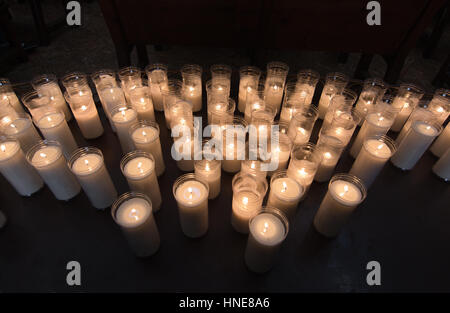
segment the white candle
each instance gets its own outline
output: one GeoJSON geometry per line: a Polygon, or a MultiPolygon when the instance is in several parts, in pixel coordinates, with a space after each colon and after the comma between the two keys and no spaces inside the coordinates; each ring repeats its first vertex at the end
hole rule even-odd
{"type": "Polygon", "coordinates": [[[261,179],[266,179],[267,173],[267,171],[261,169],[262,162],[258,160],[242,160],[241,163],[241,172],[247,174],[253,175],[261,179]]]}
{"type": "Polygon", "coordinates": [[[61,90],[59,86],[56,82],[51,82],[35,87],[37,92],[48,97],[50,100],[50,104],[56,108],[64,113],[66,121],[70,121],[72,118],[72,116],[63,95],[61,90]]]}
{"type": "Polygon", "coordinates": [[[72,171],[76,176],[83,189],[93,206],[98,209],[104,209],[112,205],[112,203],[117,199],[117,192],[109,174],[105,166],[102,152],[98,149],[93,147],[84,147],[75,151],[69,161],[69,165],[72,171]]]}
{"type": "Polygon", "coordinates": [[[225,145],[225,149],[223,151],[222,169],[226,172],[231,173],[235,173],[240,171],[241,167],[241,162],[242,160],[238,157],[244,149],[240,149],[240,148],[236,140],[233,142],[231,142],[225,145]]]}
{"type": "Polygon", "coordinates": [[[130,129],[130,135],[133,141],[135,148],[138,150],[144,151],[153,155],[155,161],[156,173],[157,176],[161,176],[165,170],[165,164],[163,158],[161,144],[159,135],[160,133],[159,125],[155,122],[147,121],[140,121],[132,125],[130,129]]]}
{"type": "Polygon", "coordinates": [[[51,141],[41,141],[35,145],[27,154],[28,161],[35,167],[46,184],[58,200],[69,200],[76,196],[81,191],[81,187],[76,178],[69,169],[65,158],[62,152],[61,146],[57,142],[51,141]]]}
{"type": "Polygon", "coordinates": [[[144,120],[155,121],[154,109],[152,100],[151,99],[151,95],[147,86],[143,86],[141,87],[137,87],[130,91],[130,102],[131,106],[135,109],[138,115],[138,120],[144,120]]]}
{"type": "MultiPolygon", "coordinates": [[[[323,92],[319,100],[319,104],[318,108],[319,112],[319,118],[323,119],[324,118],[326,114],[330,103],[332,98],[334,95],[334,93],[330,93],[333,91],[331,90],[330,89],[329,93],[323,92]]],[[[324,90],[325,92],[325,88],[324,86],[324,90]]]]}
{"type": "Polygon", "coordinates": [[[440,157],[443,155],[450,145],[450,123],[448,123],[445,128],[439,136],[435,141],[430,148],[430,150],[435,156],[440,157]]]}
{"type": "Polygon", "coordinates": [[[221,185],[221,162],[218,160],[210,160],[204,159],[195,161],[194,167],[195,171],[195,175],[200,179],[207,182],[209,186],[209,199],[213,199],[217,197],[220,193],[221,185]]]}
{"type": "Polygon", "coordinates": [[[42,140],[31,120],[30,115],[24,113],[12,118],[8,116],[3,118],[1,122],[2,126],[1,131],[6,136],[17,139],[20,143],[22,150],[26,152],[39,141],[42,140]]]}
{"type": "Polygon", "coordinates": [[[339,160],[343,150],[344,146],[343,142],[339,139],[335,137],[323,134],[321,134],[317,143],[317,147],[320,152],[322,156],[321,161],[319,164],[317,171],[314,177],[314,181],[320,182],[324,182],[330,179],[339,160]]]}
{"type": "Polygon", "coordinates": [[[181,137],[180,139],[176,139],[174,142],[174,147],[178,146],[179,147],[177,151],[176,152],[180,156],[180,160],[176,160],[177,164],[177,166],[181,171],[188,172],[194,171],[194,141],[187,137],[181,137]]]}
{"type": "Polygon", "coordinates": [[[245,260],[246,264],[251,271],[259,273],[267,272],[274,264],[278,251],[288,232],[288,222],[281,212],[272,208],[267,208],[262,210],[259,214],[252,218],[250,222],[250,232],[245,252],[245,260]]]}
{"type": "Polygon", "coordinates": [[[104,130],[102,125],[91,93],[86,93],[82,91],[78,91],[80,92],[75,94],[71,94],[65,93],[66,97],[70,105],[78,125],[84,138],[88,139],[92,139],[100,137],[103,134],[104,130]]]}
{"type": "Polygon", "coordinates": [[[270,185],[270,190],[267,205],[268,206],[276,208],[283,212],[291,221],[294,218],[296,213],[298,204],[304,193],[304,188],[300,185],[293,179],[287,176],[286,171],[281,171],[275,173],[271,180],[270,185]]]}
{"type": "Polygon", "coordinates": [[[302,186],[306,189],[308,189],[312,182],[316,173],[318,168],[318,164],[307,160],[299,160],[297,161],[291,160],[287,170],[288,176],[294,179],[302,186]]]}
{"type": "Polygon", "coordinates": [[[244,114],[246,110],[247,98],[252,89],[256,88],[257,84],[257,82],[252,78],[254,77],[242,77],[240,80],[239,88],[238,101],[238,110],[244,114]]]}
{"type": "Polygon", "coordinates": [[[69,158],[72,152],[77,149],[77,144],[68,126],[63,113],[59,111],[49,110],[36,118],[36,124],[45,138],[45,139],[53,141],[57,141],[61,146],[64,154],[66,158],[69,158]]]}
{"type": "Polygon", "coordinates": [[[30,196],[39,190],[43,187],[43,182],[41,178],[34,168],[28,163],[20,147],[19,142],[13,139],[5,138],[0,141],[0,172],[21,196],[30,196]]]}
{"type": "Polygon", "coordinates": [[[432,169],[434,173],[446,181],[450,181],[450,146],[446,151],[439,159],[435,164],[432,169]]]}
{"type": "Polygon", "coordinates": [[[415,103],[410,99],[399,97],[397,97],[395,101],[398,101],[400,110],[397,114],[394,121],[393,125],[391,126],[391,130],[397,132],[399,132],[402,128],[412,112],[414,108],[417,103],[415,103]]]}
{"type": "Polygon", "coordinates": [[[157,226],[153,214],[152,204],[145,195],[137,193],[125,193],[115,202],[111,211],[113,219],[119,225],[133,252],[139,257],[146,257],[155,254],[159,248],[160,244],[160,238],[157,226]]]}
{"type": "Polygon", "coordinates": [[[163,99],[162,95],[162,91],[167,89],[168,87],[167,69],[164,65],[160,64],[151,65],[146,69],[149,80],[149,84],[151,88],[152,99],[154,105],[154,109],[158,111],[163,111],[164,109],[163,99]]]}
{"type": "Polygon", "coordinates": [[[266,108],[265,107],[265,102],[262,100],[258,100],[260,101],[247,101],[247,105],[246,105],[244,117],[246,122],[249,123],[251,122],[251,118],[253,111],[254,111],[266,108]]]}
{"type": "Polygon", "coordinates": [[[186,174],[178,178],[174,185],[173,192],[178,205],[180,222],[183,233],[187,236],[193,238],[197,238],[202,236],[208,231],[208,198],[209,192],[207,183],[200,180],[192,173],[190,174],[186,174]]]}
{"type": "Polygon", "coordinates": [[[328,190],[314,218],[313,224],[318,232],[327,237],[336,237],[356,207],[365,199],[366,191],[362,182],[355,176],[345,174],[341,174],[333,177],[329,185],[328,190]]]}
{"type": "Polygon", "coordinates": [[[139,192],[146,195],[150,198],[154,212],[157,212],[160,208],[162,201],[161,194],[155,170],[155,162],[153,157],[151,154],[141,151],[133,151],[124,156],[121,162],[121,169],[123,174],[126,178],[131,191],[139,192]]]}
{"type": "Polygon", "coordinates": [[[25,113],[25,112],[17,96],[14,92],[10,91],[12,92],[5,92],[0,94],[0,99],[2,100],[6,100],[17,113],[25,113]]]}
{"type": "Polygon", "coordinates": [[[193,106],[193,112],[197,112],[201,110],[202,108],[202,92],[201,85],[199,86],[185,86],[183,89],[184,96],[183,97],[185,100],[191,102],[193,106]]]}
{"type": "Polygon", "coordinates": [[[120,106],[113,109],[111,113],[113,123],[114,123],[122,150],[124,154],[128,153],[134,149],[134,145],[132,140],[129,134],[129,130],[131,126],[138,121],[137,116],[137,112],[130,106],[120,106]]]}
{"type": "Polygon", "coordinates": [[[353,164],[349,173],[358,177],[363,181],[368,190],[386,163],[395,152],[396,148],[394,141],[385,136],[370,136],[365,141],[362,148],[353,164]]]}
{"type": "Polygon", "coordinates": [[[415,120],[412,124],[408,132],[399,144],[397,152],[392,156],[391,161],[393,164],[403,170],[409,170],[413,168],[417,162],[422,156],[434,139],[442,131],[442,127],[436,123],[419,120],[415,120]]]}
{"type": "Polygon", "coordinates": [[[123,106],[127,103],[123,92],[121,88],[117,87],[109,87],[107,88],[103,88],[97,91],[104,111],[107,116],[112,128],[115,133],[116,130],[114,124],[111,117],[111,113],[114,108],[118,106],[123,106]]]}
{"type": "Polygon", "coordinates": [[[279,83],[273,82],[268,82],[270,83],[266,83],[265,93],[265,98],[264,98],[266,105],[272,108],[277,112],[280,110],[281,103],[284,91],[284,85],[279,83]]]}

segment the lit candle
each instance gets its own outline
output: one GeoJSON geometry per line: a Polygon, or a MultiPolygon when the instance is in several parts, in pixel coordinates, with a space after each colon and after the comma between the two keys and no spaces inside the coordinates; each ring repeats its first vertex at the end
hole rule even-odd
{"type": "Polygon", "coordinates": [[[251,271],[259,273],[267,272],[274,264],[278,251],[288,232],[288,221],[281,211],[267,206],[260,211],[250,221],[250,232],[245,252],[245,260],[246,264],[251,271]]]}
{"type": "Polygon", "coordinates": [[[261,179],[265,180],[267,175],[267,171],[262,169],[261,168],[262,162],[258,160],[242,160],[241,163],[241,172],[247,174],[253,175],[261,179]]]}
{"type": "Polygon", "coordinates": [[[301,146],[295,146],[291,154],[291,159],[287,171],[287,175],[297,181],[305,190],[305,194],[312,182],[317,171],[319,165],[322,159],[322,156],[319,151],[314,144],[309,143],[301,146]]]}
{"type": "Polygon", "coordinates": [[[144,120],[155,121],[154,109],[152,100],[151,99],[151,95],[148,87],[143,86],[141,87],[137,87],[129,91],[130,102],[131,106],[135,109],[138,115],[138,120],[144,120]]]}
{"type": "Polygon", "coordinates": [[[17,139],[20,143],[22,150],[26,152],[39,141],[41,140],[41,138],[32,122],[32,121],[29,115],[25,113],[19,114],[15,117],[5,116],[1,121],[1,132],[5,135],[9,137],[17,139]]]}
{"type": "Polygon", "coordinates": [[[394,165],[403,170],[408,170],[412,169],[428,148],[432,142],[439,134],[442,130],[442,128],[438,123],[419,120],[415,120],[412,124],[408,132],[399,144],[397,152],[392,156],[391,161],[394,165]]]}
{"type": "Polygon", "coordinates": [[[123,157],[121,163],[121,169],[124,176],[126,177],[130,190],[144,194],[148,196],[152,203],[153,211],[157,212],[160,208],[162,201],[161,194],[156,174],[155,173],[155,162],[153,156],[147,152],[139,151],[132,151],[123,157]]]}
{"type": "Polygon", "coordinates": [[[70,170],[67,165],[66,159],[63,154],[60,144],[58,142],[45,140],[39,142],[28,151],[27,155],[27,159],[35,168],[43,179],[46,184],[58,200],[69,200],[77,195],[82,190],[76,178],[70,170]]]}
{"type": "Polygon", "coordinates": [[[326,80],[319,102],[318,110],[318,114],[320,119],[324,119],[328,109],[330,102],[334,95],[339,94],[343,91],[349,79],[346,75],[341,73],[335,72],[334,73],[330,73],[326,75],[326,80]]]}
{"type": "Polygon", "coordinates": [[[324,198],[314,218],[313,224],[317,231],[323,235],[329,237],[336,237],[352,213],[356,208],[366,197],[366,190],[362,181],[355,176],[347,174],[338,174],[333,177],[330,182],[327,193],[324,198]]]}
{"type": "Polygon", "coordinates": [[[331,177],[333,173],[337,163],[339,160],[343,150],[345,146],[342,141],[335,137],[330,136],[326,135],[320,135],[317,145],[318,149],[322,155],[322,158],[314,178],[315,182],[323,182],[328,181],[331,177]]]}
{"type": "Polygon", "coordinates": [[[162,94],[162,90],[164,90],[168,87],[167,68],[164,64],[151,64],[146,67],[146,71],[149,82],[149,85],[151,89],[151,93],[154,106],[154,109],[158,111],[163,111],[164,107],[162,94]]]}
{"type": "Polygon", "coordinates": [[[450,181],[450,146],[439,159],[435,164],[432,169],[435,174],[446,181],[450,181]]]}
{"type": "Polygon", "coordinates": [[[202,236],[208,231],[208,200],[209,190],[208,183],[201,180],[192,173],[180,176],[175,182],[173,188],[173,193],[178,205],[180,222],[183,233],[187,236],[193,238],[197,238],[202,236]]]}
{"type": "Polygon", "coordinates": [[[115,133],[116,129],[112,120],[111,113],[114,108],[118,106],[125,106],[126,100],[123,92],[120,87],[109,87],[98,90],[98,94],[104,111],[107,116],[112,128],[115,133]]]}
{"type": "Polygon", "coordinates": [[[395,142],[387,136],[370,136],[365,141],[362,148],[353,164],[353,165],[349,173],[358,177],[364,182],[366,188],[369,189],[372,184],[386,163],[396,150],[395,142]]]}
{"type": "Polygon", "coordinates": [[[135,148],[138,150],[144,151],[153,155],[155,162],[156,171],[156,175],[159,176],[163,174],[165,170],[165,164],[163,158],[161,144],[159,135],[160,133],[159,125],[155,122],[149,121],[140,121],[134,124],[130,128],[130,135],[133,141],[135,148]]]}
{"type": "Polygon", "coordinates": [[[277,171],[272,177],[270,183],[270,190],[268,199],[267,206],[274,207],[281,211],[291,220],[294,218],[296,213],[298,204],[304,193],[304,188],[300,185],[293,179],[287,176],[286,171],[277,171]]]}
{"type": "Polygon", "coordinates": [[[258,82],[262,71],[258,68],[253,66],[244,66],[239,69],[240,77],[239,85],[238,104],[238,110],[242,113],[244,113],[246,107],[248,94],[252,89],[257,88],[258,82]]]}
{"type": "Polygon", "coordinates": [[[195,171],[195,175],[200,179],[207,182],[209,186],[209,199],[213,199],[217,197],[220,193],[221,183],[221,162],[218,160],[211,160],[204,159],[200,160],[196,160],[194,165],[195,171]]]}
{"type": "Polygon", "coordinates": [[[132,140],[129,134],[130,127],[138,121],[137,116],[137,112],[130,106],[127,105],[123,106],[119,106],[113,109],[111,113],[113,123],[114,123],[122,150],[124,154],[128,153],[134,149],[134,145],[132,140]]]}
{"type": "Polygon", "coordinates": [[[132,192],[130,193],[126,193],[119,197],[114,203],[111,210],[111,213],[114,220],[120,227],[130,247],[137,257],[147,257],[156,253],[160,245],[160,238],[159,233],[153,214],[152,204],[148,197],[143,194],[132,192]]]}
{"type": "Polygon", "coordinates": [[[399,132],[402,128],[410,115],[412,112],[416,103],[411,103],[408,99],[400,98],[399,98],[395,100],[400,102],[400,110],[396,116],[393,125],[391,126],[391,130],[395,132],[399,132]]]}
{"type": "Polygon", "coordinates": [[[5,78],[0,78],[0,100],[7,100],[17,113],[25,113],[21,104],[18,98],[13,89],[9,80],[5,78]]]}
{"type": "Polygon", "coordinates": [[[35,124],[37,125],[45,139],[58,142],[61,146],[64,154],[66,158],[69,158],[72,152],[77,148],[77,144],[68,125],[62,112],[51,109],[46,109],[41,111],[40,114],[35,116],[35,124]]]}
{"type": "Polygon", "coordinates": [[[435,156],[440,157],[443,155],[450,145],[450,123],[447,123],[447,124],[443,131],[442,132],[434,142],[430,148],[430,150],[435,156]]]}
{"type": "Polygon", "coordinates": [[[294,145],[300,145],[305,144],[308,142],[318,116],[318,110],[313,106],[308,107],[303,107],[298,109],[295,114],[292,118],[289,124],[288,131],[288,137],[290,138],[294,145]]]}
{"type": "Polygon", "coordinates": [[[192,140],[188,137],[181,137],[181,138],[174,140],[174,144],[173,148],[178,156],[176,160],[178,168],[182,171],[186,172],[190,172],[194,170],[194,140],[192,140]]]}
{"type": "Polygon", "coordinates": [[[286,78],[288,73],[289,69],[288,65],[282,62],[269,62],[267,65],[266,74],[267,74],[264,91],[266,105],[273,108],[277,113],[280,109],[281,103],[283,97],[286,78]]]}
{"type": "Polygon", "coordinates": [[[245,111],[244,117],[246,122],[249,123],[251,122],[251,118],[253,111],[264,109],[265,105],[265,102],[262,100],[258,101],[252,101],[248,102],[246,106],[245,111]]]}
{"type": "Polygon", "coordinates": [[[69,166],[74,173],[93,206],[98,209],[104,209],[112,205],[112,203],[117,199],[117,191],[105,166],[102,152],[98,149],[94,147],[83,147],[75,151],[69,161],[69,166]]]}
{"type": "Polygon", "coordinates": [[[34,168],[28,163],[18,141],[14,139],[4,137],[0,139],[0,172],[21,196],[30,196],[39,190],[43,187],[43,182],[41,178],[34,168]]]}

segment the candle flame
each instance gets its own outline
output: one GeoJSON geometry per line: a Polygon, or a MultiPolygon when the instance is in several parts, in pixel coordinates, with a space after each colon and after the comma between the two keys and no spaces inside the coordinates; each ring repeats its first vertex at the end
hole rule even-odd
{"type": "Polygon", "coordinates": [[[87,111],[87,106],[83,105],[82,104],[81,110],[85,111],[86,109],[87,111]]]}
{"type": "Polygon", "coordinates": [[[287,186],[286,182],[283,181],[282,183],[283,187],[281,190],[281,192],[286,192],[287,188],[287,186]]]}
{"type": "Polygon", "coordinates": [[[439,106],[436,110],[438,113],[441,113],[445,110],[443,108],[439,106]]]}
{"type": "Polygon", "coordinates": [[[345,190],[339,194],[342,198],[349,190],[349,189],[348,185],[344,185],[343,189],[345,190]]]}
{"type": "Polygon", "coordinates": [[[302,169],[298,170],[298,173],[302,176],[306,176],[307,175],[307,171],[306,173],[305,168],[300,168],[302,169]]]}
{"type": "Polygon", "coordinates": [[[384,145],[382,144],[378,145],[377,148],[378,150],[382,149],[384,145]]]}
{"type": "Polygon", "coordinates": [[[0,147],[2,152],[5,152],[6,148],[6,147],[3,143],[0,147]]]}
{"type": "Polygon", "coordinates": [[[147,136],[147,134],[145,130],[143,130],[142,133],[143,136],[147,136]]]}
{"type": "Polygon", "coordinates": [[[266,221],[264,224],[263,234],[264,233],[266,233],[269,227],[269,225],[266,221]]]}
{"type": "Polygon", "coordinates": [[[134,221],[138,221],[139,220],[138,211],[134,208],[132,208],[130,212],[130,216],[136,220],[134,221]]]}
{"type": "Polygon", "coordinates": [[[325,151],[324,156],[326,159],[330,159],[332,157],[331,153],[327,152],[326,153],[325,151]]]}
{"type": "Polygon", "coordinates": [[[206,163],[205,168],[206,171],[210,171],[210,168],[209,163],[206,163]]]}
{"type": "Polygon", "coordinates": [[[306,135],[306,130],[303,128],[302,127],[298,127],[298,131],[304,135],[305,133],[306,135]]]}
{"type": "Polygon", "coordinates": [[[42,158],[46,158],[47,156],[45,153],[41,152],[40,155],[42,158]]]}
{"type": "Polygon", "coordinates": [[[243,197],[242,201],[244,205],[247,205],[249,200],[248,197],[243,197]]]}
{"type": "Polygon", "coordinates": [[[189,197],[189,199],[192,199],[193,197],[193,191],[191,187],[188,187],[189,197]]]}

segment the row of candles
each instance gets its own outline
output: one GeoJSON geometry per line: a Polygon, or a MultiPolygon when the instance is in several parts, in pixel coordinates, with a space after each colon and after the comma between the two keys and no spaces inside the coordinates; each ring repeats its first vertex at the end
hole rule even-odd
{"type": "MultiPolygon", "coordinates": [[[[416,86],[402,83],[395,98],[384,94],[387,85],[379,79],[367,79],[359,97],[351,90],[345,88],[349,79],[341,73],[332,73],[327,76],[318,107],[311,105],[319,75],[311,70],[300,71],[295,82],[286,82],[288,66],[280,62],[268,63],[265,83],[260,83],[261,70],[249,65],[240,69],[238,109],[244,117],[235,116],[236,103],[230,98],[231,68],[225,65],[211,66],[211,80],[206,82],[208,123],[221,126],[255,126],[261,139],[269,139],[268,131],[279,111],[279,139],[275,147],[269,147],[279,162],[276,171],[267,172],[260,169],[264,161],[235,158],[239,153],[238,135],[219,149],[225,160],[193,159],[193,151],[181,152],[184,159],[177,161],[178,168],[189,173],[178,178],[172,189],[178,205],[182,230],[187,236],[196,238],[204,235],[208,228],[208,199],[216,198],[220,193],[221,171],[233,173],[232,225],[238,232],[250,234],[244,260],[252,271],[265,272],[271,267],[277,251],[287,234],[289,222],[295,215],[299,203],[304,197],[313,181],[324,182],[330,180],[328,191],[314,219],[314,227],[325,236],[336,236],[353,210],[365,199],[368,189],[388,160],[401,169],[411,169],[441,131],[449,112],[448,90],[438,90],[427,107],[418,104],[423,92],[416,86]],[[349,174],[333,175],[335,166],[359,124],[361,127],[350,150],[355,161],[349,174]],[[308,141],[317,118],[324,119],[318,142],[314,145],[308,141]],[[396,142],[386,136],[388,130],[400,131],[396,142]],[[267,174],[270,174],[270,189],[266,206],[262,203],[269,188],[267,174]]],[[[167,128],[182,124],[191,131],[193,127],[193,113],[202,110],[202,68],[197,65],[186,65],[181,70],[183,81],[168,79],[166,65],[154,64],[146,68],[148,83],[143,80],[140,69],[129,67],[119,70],[120,85],[113,71],[101,70],[92,75],[102,106],[119,140],[124,156],[121,162],[121,169],[132,191],[119,197],[105,166],[101,151],[93,147],[78,148],[67,123],[71,116],[66,100],[85,139],[95,138],[104,134],[86,74],[74,73],[62,77],[65,93],[61,91],[55,76],[43,75],[32,80],[34,91],[21,98],[33,118],[26,114],[7,81],[2,81],[0,114],[1,130],[6,136],[0,142],[0,171],[21,195],[31,195],[46,183],[57,199],[69,201],[83,189],[94,207],[102,209],[112,206],[112,217],[121,227],[135,253],[140,256],[153,255],[159,248],[159,234],[152,214],[161,207],[161,195],[157,179],[165,169],[154,110],[164,111],[167,128]],[[42,141],[32,120],[46,140],[42,141]]],[[[450,179],[450,131],[448,125],[432,146],[431,151],[441,158],[432,169],[435,173],[446,180],[450,179]]],[[[189,138],[174,136],[174,141],[193,141],[189,138]]]]}

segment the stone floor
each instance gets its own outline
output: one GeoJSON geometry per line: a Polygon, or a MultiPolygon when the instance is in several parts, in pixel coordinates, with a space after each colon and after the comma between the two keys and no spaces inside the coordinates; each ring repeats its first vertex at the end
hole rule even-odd
{"type": "MultiPolygon", "coordinates": [[[[114,47],[97,1],[87,2],[82,2],[82,25],[78,27],[65,27],[53,35],[50,46],[38,47],[29,52],[29,61],[18,65],[8,72],[0,75],[6,76],[21,89],[24,86],[19,83],[25,83],[31,80],[33,76],[46,72],[55,74],[59,76],[72,71],[79,71],[89,73],[102,68],[108,68],[117,69],[117,64],[114,47]]],[[[235,68],[249,63],[249,59],[244,52],[238,49],[170,46],[161,51],[157,51],[152,47],[148,45],[148,52],[151,62],[164,62],[168,64],[170,69],[176,70],[186,63],[197,63],[206,68],[215,63],[225,63],[231,65],[235,68]]],[[[312,68],[324,75],[328,72],[339,71],[352,75],[359,60],[359,54],[351,53],[346,64],[338,64],[337,59],[337,54],[332,52],[288,51],[266,51],[267,61],[278,60],[287,62],[291,68],[291,74],[303,68],[312,68]]],[[[425,36],[407,58],[404,68],[401,74],[400,81],[419,83],[431,94],[435,88],[431,83],[443,61],[450,50],[450,27],[447,28],[433,57],[425,60],[422,56],[423,47],[426,43],[425,36]]],[[[37,38],[31,27],[33,22],[30,10],[26,1],[21,2],[10,0],[12,13],[15,20],[25,28],[24,34],[28,40],[37,38]]],[[[42,2],[47,21],[51,21],[58,17],[64,17],[64,9],[58,0],[44,0],[42,2]]],[[[386,64],[381,56],[375,56],[369,71],[371,77],[382,77],[386,68],[386,64]]],[[[133,62],[137,61],[136,55],[133,55],[133,62]]]]}

